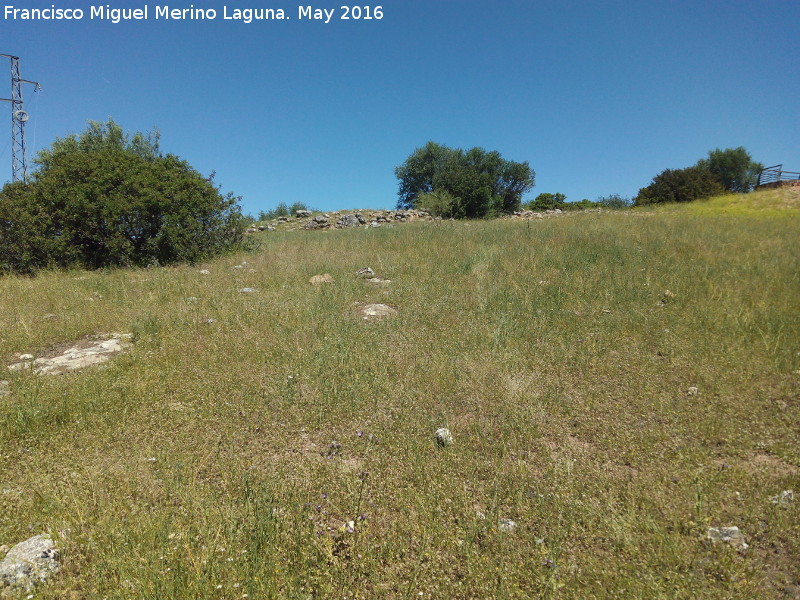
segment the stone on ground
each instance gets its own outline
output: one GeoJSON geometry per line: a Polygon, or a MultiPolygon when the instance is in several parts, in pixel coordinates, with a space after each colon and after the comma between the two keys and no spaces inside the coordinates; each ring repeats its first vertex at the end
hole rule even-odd
{"type": "Polygon", "coordinates": [[[60,353],[50,356],[43,356],[35,359],[30,355],[21,355],[19,361],[8,366],[10,371],[18,371],[28,368],[38,374],[47,374],[54,375],[81,369],[108,361],[115,355],[127,349],[131,344],[132,334],[111,334],[110,336],[98,339],[90,339],[79,342],[60,353]]]}
{"type": "Polygon", "coordinates": [[[376,319],[392,316],[398,314],[397,310],[387,305],[378,303],[379,304],[367,304],[361,308],[360,313],[365,320],[376,319]]]}
{"type": "Polygon", "coordinates": [[[437,429],[435,433],[435,438],[437,445],[441,447],[445,447],[449,446],[453,444],[453,437],[451,433],[447,428],[442,427],[437,429]]]}
{"type": "Polygon", "coordinates": [[[713,527],[708,528],[707,538],[715,542],[719,541],[727,543],[739,550],[745,550],[749,547],[743,535],[737,526],[733,526],[729,527],[721,527],[717,528],[713,527]]]}
{"type": "Polygon", "coordinates": [[[317,286],[327,284],[334,284],[334,279],[330,274],[326,273],[324,274],[320,274],[312,276],[309,281],[311,284],[317,286]]]}
{"type": "Polygon", "coordinates": [[[369,267],[365,267],[358,270],[357,273],[358,276],[364,278],[374,278],[375,276],[375,272],[369,267]]]}
{"type": "Polygon", "coordinates": [[[373,277],[366,280],[370,284],[378,286],[387,286],[391,284],[391,280],[378,277],[373,277]]]}
{"type": "Polygon", "coordinates": [[[60,569],[59,552],[50,536],[46,534],[41,534],[32,537],[14,546],[0,563],[0,597],[12,597],[22,592],[31,593],[37,585],[44,582],[60,569]]]}

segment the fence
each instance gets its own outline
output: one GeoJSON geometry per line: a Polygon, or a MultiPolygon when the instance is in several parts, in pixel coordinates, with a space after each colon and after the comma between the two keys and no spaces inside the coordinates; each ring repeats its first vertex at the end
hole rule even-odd
{"type": "Polygon", "coordinates": [[[776,183],[781,181],[800,180],[800,173],[796,172],[785,171],[782,169],[782,165],[776,165],[774,166],[765,168],[760,171],[757,183],[756,188],[760,187],[764,185],[776,183]]]}

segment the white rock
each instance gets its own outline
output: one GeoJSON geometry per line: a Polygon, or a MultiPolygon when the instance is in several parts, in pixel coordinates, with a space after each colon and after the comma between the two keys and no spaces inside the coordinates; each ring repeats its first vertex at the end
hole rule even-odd
{"type": "Polygon", "coordinates": [[[707,538],[715,542],[719,541],[727,543],[739,550],[745,550],[749,547],[743,535],[737,526],[733,526],[729,527],[724,527],[716,528],[712,527],[708,528],[707,538]]]}
{"type": "Polygon", "coordinates": [[[366,280],[368,284],[369,283],[378,286],[388,286],[391,284],[391,280],[386,279],[379,277],[374,277],[366,280]]]}
{"type": "Polygon", "coordinates": [[[696,386],[692,386],[687,389],[687,395],[691,396],[695,396],[699,394],[699,390],[696,386]]]}
{"type": "Polygon", "coordinates": [[[449,429],[442,427],[437,429],[435,433],[435,439],[437,444],[441,447],[446,447],[452,445],[454,440],[452,435],[449,429]]]}
{"type": "Polygon", "coordinates": [[[360,312],[364,320],[378,319],[398,314],[397,310],[387,305],[378,303],[379,304],[368,304],[362,307],[360,312]]]}
{"type": "Polygon", "coordinates": [[[256,292],[256,289],[255,288],[245,287],[245,288],[238,289],[240,293],[252,293],[256,292]]]}
{"type": "Polygon", "coordinates": [[[50,536],[45,534],[41,534],[30,538],[14,546],[0,563],[0,596],[11,596],[22,592],[31,593],[37,585],[45,581],[60,569],[59,552],[50,536]]]}
{"type": "Polygon", "coordinates": [[[39,374],[59,374],[84,368],[89,366],[106,362],[114,355],[128,348],[130,344],[131,334],[112,334],[107,338],[78,343],[67,349],[59,355],[48,358],[41,357],[34,360],[24,359],[20,362],[9,365],[9,370],[16,371],[28,368],[39,374]]]}
{"type": "Polygon", "coordinates": [[[783,490],[780,494],[770,497],[770,500],[773,504],[785,506],[793,502],[794,500],[794,494],[793,490],[783,490]]]}
{"type": "Polygon", "coordinates": [[[362,268],[357,271],[357,275],[363,278],[374,278],[375,276],[375,272],[369,267],[365,267],[363,268],[362,268]]]}
{"type": "Polygon", "coordinates": [[[26,353],[19,356],[19,360],[23,361],[27,361],[34,360],[34,355],[26,353]]]}
{"type": "Polygon", "coordinates": [[[501,519],[498,526],[500,531],[507,532],[514,532],[517,528],[517,523],[510,519],[501,519]]]}
{"type": "Polygon", "coordinates": [[[200,274],[205,275],[209,275],[210,273],[211,272],[207,269],[201,269],[199,272],[200,274]]]}

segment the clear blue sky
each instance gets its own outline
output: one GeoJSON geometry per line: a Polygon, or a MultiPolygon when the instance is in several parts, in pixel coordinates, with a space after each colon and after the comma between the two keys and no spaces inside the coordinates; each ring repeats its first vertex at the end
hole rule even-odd
{"type": "MultiPolygon", "coordinates": [[[[745,146],[757,161],[800,172],[800,1],[646,1],[545,2],[506,0],[381,0],[383,20],[340,21],[342,2],[310,4],[316,8],[336,8],[331,23],[298,21],[298,3],[230,0],[228,8],[262,7],[283,8],[291,20],[245,23],[223,19],[221,0],[193,0],[194,7],[219,10],[216,21],[166,21],[153,18],[157,3],[105,0],[113,8],[149,6],[149,20],[116,24],[89,19],[87,0],[3,0],[0,6],[82,8],[88,13],[82,21],[0,21],[0,52],[21,56],[22,77],[40,81],[45,89],[38,97],[25,87],[26,108],[31,112],[27,144],[40,149],[57,137],[81,131],[87,120],[105,120],[110,115],[127,130],[161,129],[163,151],[179,154],[205,175],[214,170],[223,189],[243,196],[242,209],[252,213],[297,200],[324,210],[394,206],[398,186],[392,169],[429,140],[456,147],[481,146],[516,161],[528,160],[536,172],[536,185],[529,198],[543,192],[564,192],[570,201],[617,193],[631,197],[660,170],[691,165],[713,148],[745,146]]],[[[0,115],[0,181],[10,180],[10,118],[0,115]]],[[[9,97],[8,60],[0,61],[0,97],[9,97]]],[[[187,9],[193,3],[181,0],[168,6],[187,9]]]]}

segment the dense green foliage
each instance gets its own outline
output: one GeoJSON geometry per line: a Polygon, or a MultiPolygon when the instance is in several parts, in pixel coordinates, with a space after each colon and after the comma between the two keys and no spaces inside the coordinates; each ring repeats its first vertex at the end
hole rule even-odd
{"type": "Polygon", "coordinates": [[[754,161],[744,147],[730,148],[723,151],[718,148],[708,153],[708,158],[699,160],[696,166],[713,174],[727,191],[743,193],[751,192],[757,182],[759,172],[763,169],[763,164],[754,161]]]}
{"type": "Polygon", "coordinates": [[[499,152],[486,150],[477,147],[469,150],[454,149],[430,141],[425,146],[414,151],[403,164],[394,169],[399,182],[398,208],[416,208],[421,195],[433,192],[446,192],[452,198],[452,205],[441,213],[448,213],[457,218],[479,218],[513,212],[519,208],[523,194],[534,186],[535,174],[527,162],[520,163],[503,159],[499,152]]]}
{"type": "Polygon", "coordinates": [[[429,192],[425,192],[419,195],[416,204],[416,208],[427,211],[434,216],[454,218],[460,211],[460,199],[454,197],[445,190],[442,189],[429,192]]]}
{"type": "Polygon", "coordinates": [[[72,267],[96,268],[120,265],[147,265],[199,260],[232,247],[241,241],[243,225],[237,198],[230,194],[223,196],[209,178],[204,178],[185,161],[173,155],[162,156],[158,151],[158,134],[148,136],[138,133],[129,138],[112,120],[105,124],[91,123],[85,134],[58,140],[38,157],[39,167],[29,184],[7,184],[0,193],[0,271],[26,273],[47,267],[72,267]]]}
{"type": "Polygon", "coordinates": [[[724,192],[724,188],[715,175],[706,169],[695,166],[682,169],[667,169],[655,177],[650,185],[640,190],[634,202],[637,206],[669,202],[686,202],[710,197],[724,192]]]}
{"type": "Polygon", "coordinates": [[[312,210],[303,203],[301,202],[295,202],[290,206],[283,202],[281,202],[274,208],[267,211],[259,211],[257,221],[265,221],[275,219],[281,217],[290,217],[298,211],[301,210],[312,210]]]}
{"type": "Polygon", "coordinates": [[[563,193],[541,193],[533,200],[522,205],[524,209],[536,211],[542,211],[559,209],[563,210],[567,208],[566,197],[563,193]]]}

